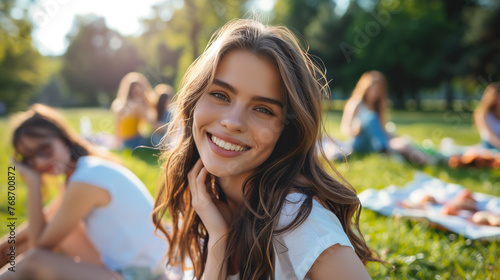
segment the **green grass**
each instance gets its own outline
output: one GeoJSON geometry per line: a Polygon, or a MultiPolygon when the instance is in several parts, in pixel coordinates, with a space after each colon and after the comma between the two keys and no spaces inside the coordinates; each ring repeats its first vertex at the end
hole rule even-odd
{"type": "MultiPolygon", "coordinates": [[[[368,264],[368,270],[373,279],[497,279],[500,274],[500,240],[487,242],[474,241],[452,233],[439,230],[426,223],[402,218],[385,217],[369,210],[363,210],[360,226],[369,245],[379,252],[384,260],[392,264],[386,266],[375,263],[368,264]]],[[[474,191],[500,196],[500,171],[483,169],[452,169],[440,166],[417,167],[383,155],[350,155],[347,164],[340,162],[333,163],[351,184],[360,192],[368,188],[380,189],[392,184],[401,186],[411,180],[416,169],[446,181],[460,184],[474,191]]],[[[425,140],[430,141],[437,149],[442,138],[447,137],[453,138],[458,145],[473,145],[479,143],[479,136],[471,122],[470,114],[460,113],[455,114],[445,113],[392,112],[390,118],[396,125],[398,135],[408,135],[419,145],[425,140]]],[[[142,179],[150,191],[154,195],[159,172],[155,151],[148,150],[123,151],[117,154],[125,165],[142,179]]],[[[109,111],[98,109],[72,109],[63,111],[65,116],[73,127],[77,128],[80,117],[85,114],[90,117],[95,131],[114,132],[114,119],[109,111]]],[[[26,189],[19,177],[16,181],[16,216],[21,220],[26,219],[26,189]]],[[[0,235],[7,233],[6,223],[7,193],[7,175],[0,178],[1,194],[4,198],[0,199],[0,235]]],[[[346,140],[339,132],[341,114],[337,112],[328,113],[326,128],[331,135],[341,140],[346,140]]],[[[9,164],[9,158],[12,153],[8,138],[2,137],[0,141],[0,148],[3,152],[0,158],[0,163],[6,168],[9,164]]],[[[4,117],[0,122],[0,131],[8,131],[8,122],[4,117]]],[[[48,190],[47,198],[53,196],[55,190],[48,190]]]]}

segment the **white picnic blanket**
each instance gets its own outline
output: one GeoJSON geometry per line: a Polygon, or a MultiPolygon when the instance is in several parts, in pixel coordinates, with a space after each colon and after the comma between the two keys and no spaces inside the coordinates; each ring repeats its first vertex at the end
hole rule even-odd
{"type": "MultiPolygon", "coordinates": [[[[468,211],[460,211],[458,216],[449,216],[440,214],[442,204],[452,200],[464,187],[457,184],[448,183],[420,172],[416,172],[414,176],[414,180],[401,187],[392,185],[378,191],[374,189],[368,189],[359,194],[360,199],[363,207],[373,210],[387,216],[398,215],[409,217],[414,217],[425,218],[434,223],[436,223],[454,232],[461,234],[467,238],[476,239],[496,239],[500,238],[500,227],[496,227],[480,225],[475,224],[469,221],[472,213],[468,211]],[[401,202],[405,200],[416,203],[425,195],[430,195],[434,197],[439,204],[433,205],[427,204],[425,209],[411,209],[400,206],[401,202]]],[[[473,197],[477,202],[476,206],[480,210],[489,211],[500,215],[500,198],[482,193],[473,193],[473,197]]]]}

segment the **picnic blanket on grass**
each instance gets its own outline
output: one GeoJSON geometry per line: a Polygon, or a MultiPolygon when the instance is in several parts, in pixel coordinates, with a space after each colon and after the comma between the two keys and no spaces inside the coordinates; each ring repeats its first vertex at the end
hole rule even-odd
{"type": "MultiPolygon", "coordinates": [[[[442,204],[452,200],[464,187],[457,184],[448,183],[420,172],[416,172],[414,176],[414,180],[408,183],[403,187],[399,187],[392,185],[380,190],[368,189],[359,194],[360,199],[363,207],[373,210],[385,216],[394,216],[399,215],[407,217],[424,218],[449,230],[472,239],[500,239],[500,227],[487,226],[474,224],[469,220],[472,214],[468,211],[460,211],[458,216],[441,215],[442,204]],[[418,202],[425,195],[430,195],[434,197],[439,204],[427,205],[425,209],[412,209],[401,206],[402,201],[418,202]]],[[[500,198],[482,193],[473,193],[477,208],[482,211],[489,211],[500,215],[500,198]]]]}

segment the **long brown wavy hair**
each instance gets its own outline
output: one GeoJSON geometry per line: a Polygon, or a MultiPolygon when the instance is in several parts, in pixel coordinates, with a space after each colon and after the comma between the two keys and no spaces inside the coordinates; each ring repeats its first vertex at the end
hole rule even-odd
{"type": "Polygon", "coordinates": [[[243,188],[244,203],[229,226],[228,241],[225,256],[227,261],[238,267],[241,279],[274,279],[274,252],[273,241],[274,235],[291,230],[302,224],[311,212],[313,197],[338,217],[358,256],[363,262],[378,261],[376,253],[367,246],[359,229],[359,220],[361,205],[354,189],[330,163],[330,167],[341,181],[330,176],[323,166],[321,155],[325,158],[319,141],[324,130],[322,123],[322,100],[329,92],[324,73],[299,44],[297,39],[287,28],[266,26],[255,20],[233,20],[220,29],[212,38],[206,50],[189,68],[184,78],[176,100],[176,111],[168,133],[175,138],[174,143],[162,156],[162,181],[157,192],[153,217],[156,227],[166,235],[169,245],[167,256],[170,265],[181,264],[186,269],[184,261],[187,257],[191,260],[195,275],[199,280],[203,274],[207,258],[209,234],[191,205],[191,195],[188,184],[187,175],[199,157],[192,134],[193,112],[200,97],[206,93],[214,78],[217,65],[226,54],[233,50],[244,50],[268,59],[276,66],[280,74],[282,87],[286,98],[285,118],[282,133],[272,153],[245,182],[243,188]],[[287,195],[292,192],[299,192],[307,196],[295,220],[285,228],[277,230],[276,225],[287,195]],[[161,222],[166,213],[171,214],[172,228],[167,230],[161,222]],[[298,183],[299,177],[306,178],[298,183]]]}

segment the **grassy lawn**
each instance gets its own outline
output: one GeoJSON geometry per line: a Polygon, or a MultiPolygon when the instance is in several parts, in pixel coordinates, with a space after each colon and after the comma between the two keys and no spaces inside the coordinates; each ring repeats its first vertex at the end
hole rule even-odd
{"type": "MultiPolygon", "coordinates": [[[[455,234],[438,230],[425,223],[406,219],[382,216],[366,209],[361,216],[361,228],[370,246],[377,250],[391,266],[368,264],[368,270],[373,279],[498,279],[500,272],[500,240],[488,242],[474,241],[455,234]]],[[[348,164],[341,162],[333,163],[353,186],[360,192],[368,188],[381,189],[391,184],[402,185],[411,180],[416,169],[446,181],[460,184],[474,191],[500,196],[500,170],[472,169],[452,169],[445,167],[415,167],[383,155],[351,155],[348,159],[348,164]]],[[[388,118],[395,123],[397,135],[408,135],[418,144],[426,143],[437,148],[444,137],[453,138],[458,145],[473,145],[479,143],[479,137],[471,122],[471,114],[461,113],[438,113],[392,112],[388,118]]],[[[146,150],[137,150],[132,153],[128,150],[117,154],[126,166],[140,177],[154,196],[159,170],[156,160],[156,151],[146,150]]],[[[84,115],[89,116],[95,131],[114,132],[114,119],[109,111],[98,109],[72,109],[62,111],[73,127],[77,128],[80,117],[84,115]]],[[[9,158],[12,153],[8,120],[4,118],[0,120],[0,131],[9,131],[0,140],[0,148],[2,152],[0,163],[5,168],[10,165],[9,158]]],[[[19,222],[26,219],[26,189],[19,177],[16,181],[16,215],[19,222]]],[[[0,234],[7,234],[7,223],[7,175],[0,179],[0,184],[4,199],[0,199],[0,234]]],[[[341,112],[332,112],[327,115],[326,129],[332,136],[345,140],[339,132],[341,112]]],[[[46,194],[49,199],[54,193],[55,189],[49,189],[46,194]]]]}

